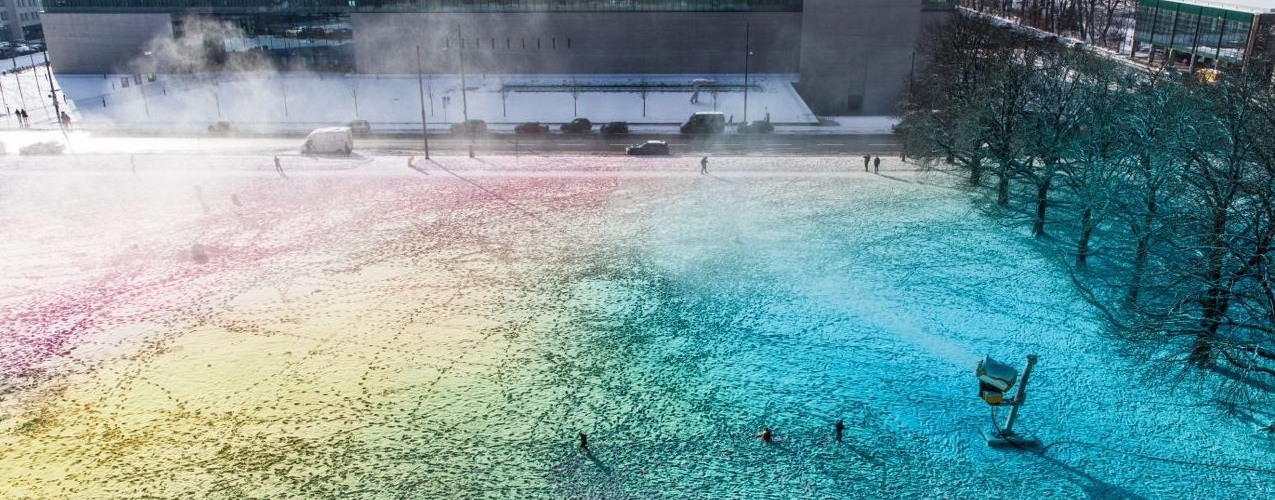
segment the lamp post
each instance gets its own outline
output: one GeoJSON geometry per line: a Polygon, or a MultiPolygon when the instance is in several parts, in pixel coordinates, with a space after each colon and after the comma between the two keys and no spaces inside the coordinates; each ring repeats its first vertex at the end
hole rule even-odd
{"type": "Polygon", "coordinates": [[[750,58],[752,54],[750,50],[750,31],[751,23],[746,23],[745,44],[745,56],[744,79],[744,100],[743,119],[742,123],[746,125],[748,122],[748,97],[749,87],[750,65],[750,58]]]}
{"type": "Polygon", "coordinates": [[[425,107],[425,99],[423,77],[423,73],[421,61],[421,50],[418,44],[416,50],[418,81],[418,88],[420,109],[422,124],[422,133],[425,159],[430,159],[427,125],[427,121],[425,107]]]}
{"type": "Polygon", "coordinates": [[[462,34],[459,22],[456,25],[458,40],[460,45],[459,50],[459,61],[461,81],[462,101],[463,120],[468,122],[467,105],[467,94],[466,75],[464,55],[465,41],[462,34]]]}
{"type": "Polygon", "coordinates": [[[61,111],[58,103],[57,92],[51,74],[51,65],[48,56],[47,49],[44,53],[45,60],[44,63],[50,89],[50,97],[52,100],[55,117],[63,130],[65,130],[66,125],[61,118],[61,111]]]}

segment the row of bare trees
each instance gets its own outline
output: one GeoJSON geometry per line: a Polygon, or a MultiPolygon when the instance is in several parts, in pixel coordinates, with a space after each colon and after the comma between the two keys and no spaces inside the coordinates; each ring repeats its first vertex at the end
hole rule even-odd
{"type": "Polygon", "coordinates": [[[1218,387],[1262,389],[1229,393],[1251,396],[1270,392],[1275,383],[1275,251],[1275,95],[1268,83],[1236,74],[1207,85],[1169,72],[1151,73],[1095,53],[993,27],[977,19],[958,15],[926,35],[921,48],[927,59],[904,103],[901,130],[912,156],[932,167],[960,173],[993,211],[1012,221],[1018,216],[1032,234],[1064,255],[1082,291],[1104,312],[1114,331],[1126,337],[1141,353],[1168,366],[1202,368],[1225,377],[1206,379],[1239,382],[1218,387]]]}
{"type": "Polygon", "coordinates": [[[961,6],[998,17],[1017,20],[1023,24],[1054,33],[1071,37],[1096,45],[1112,49],[1118,49],[1126,31],[1133,26],[1137,0],[961,0],[961,6]]]}

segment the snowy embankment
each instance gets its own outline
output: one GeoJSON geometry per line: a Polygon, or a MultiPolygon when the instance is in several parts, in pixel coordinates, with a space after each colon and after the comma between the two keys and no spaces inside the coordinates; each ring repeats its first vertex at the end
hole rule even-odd
{"type": "Polygon", "coordinates": [[[840,158],[713,158],[706,177],[692,158],[443,158],[408,170],[403,157],[310,160],[285,156],[286,180],[276,174],[269,157],[149,156],[6,159],[0,167],[0,224],[11,237],[0,244],[0,374],[4,375],[0,414],[0,496],[19,498],[205,497],[405,498],[1269,498],[1273,444],[1249,425],[1229,418],[1189,387],[1141,378],[1139,366],[1121,357],[1059,265],[1042,256],[1028,236],[1009,233],[971,208],[957,181],[887,161],[881,176],[863,172],[857,160],[840,158]],[[1045,455],[988,449],[978,434],[991,423],[971,372],[984,353],[1018,364],[1028,352],[1041,356],[1018,428],[1049,444],[1045,455]],[[761,444],[753,436],[763,424],[775,429],[777,443],[761,444]],[[848,424],[845,443],[831,442],[833,420],[848,424]],[[590,455],[574,450],[578,431],[590,433],[590,455]]]}

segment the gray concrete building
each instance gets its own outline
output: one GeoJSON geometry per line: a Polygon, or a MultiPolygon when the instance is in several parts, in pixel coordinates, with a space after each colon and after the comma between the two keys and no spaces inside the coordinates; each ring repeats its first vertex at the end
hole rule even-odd
{"type": "Polygon", "coordinates": [[[40,14],[43,8],[40,0],[0,0],[0,39],[7,41],[16,41],[41,38],[42,34],[40,14]]]}
{"type": "Polygon", "coordinates": [[[225,0],[52,0],[44,17],[46,40],[55,69],[63,73],[109,73],[198,71],[245,67],[267,59],[279,67],[323,71],[396,74],[416,72],[418,47],[422,68],[433,73],[459,73],[463,58],[466,72],[499,74],[737,74],[746,71],[799,75],[798,89],[815,113],[826,114],[893,114],[898,96],[907,88],[916,40],[925,25],[952,11],[955,0],[312,0],[273,1],[225,0]],[[156,61],[159,47],[198,37],[205,37],[192,45],[205,53],[186,58],[218,67],[199,67],[156,61]],[[209,31],[209,20],[220,26],[209,31]]]}

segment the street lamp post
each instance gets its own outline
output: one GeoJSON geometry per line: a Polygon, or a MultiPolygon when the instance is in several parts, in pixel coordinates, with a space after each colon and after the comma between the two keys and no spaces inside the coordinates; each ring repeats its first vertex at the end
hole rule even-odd
{"type": "Polygon", "coordinates": [[[419,100],[422,125],[422,133],[425,159],[430,159],[427,125],[427,120],[425,108],[425,99],[423,77],[423,73],[421,61],[421,53],[420,45],[416,46],[419,100]]]}
{"type": "Polygon", "coordinates": [[[467,105],[467,94],[466,75],[464,55],[465,41],[462,34],[459,23],[456,25],[458,40],[460,45],[459,50],[459,61],[461,81],[462,99],[462,104],[463,120],[468,122],[467,105]]]}
{"type": "Polygon", "coordinates": [[[751,23],[746,23],[745,48],[744,86],[744,95],[743,124],[747,124],[749,82],[750,70],[750,58],[751,54],[750,47],[750,29],[751,23]]]}

